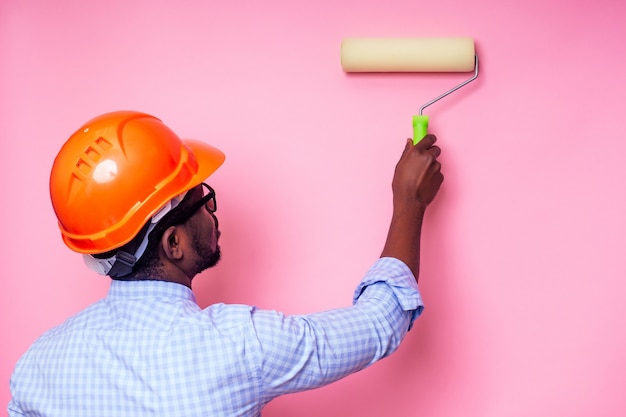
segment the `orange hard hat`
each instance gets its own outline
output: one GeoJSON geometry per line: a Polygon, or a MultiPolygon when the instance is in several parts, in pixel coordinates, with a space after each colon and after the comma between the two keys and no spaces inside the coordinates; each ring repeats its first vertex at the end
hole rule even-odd
{"type": "Polygon", "coordinates": [[[174,197],[198,185],[215,171],[223,163],[225,156],[220,150],[200,141],[182,140],[158,119],[148,114],[131,111],[120,111],[102,115],[91,120],[76,131],[62,147],[53,164],[50,180],[50,191],[52,203],[65,244],[74,251],[86,254],[104,253],[120,247],[132,240],[152,216],[174,197]]]}

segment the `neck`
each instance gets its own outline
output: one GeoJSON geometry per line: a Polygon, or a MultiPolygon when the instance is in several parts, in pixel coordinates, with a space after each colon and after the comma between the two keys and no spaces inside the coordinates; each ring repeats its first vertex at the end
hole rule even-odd
{"type": "Polygon", "coordinates": [[[181,270],[177,268],[169,268],[165,266],[161,266],[157,268],[148,268],[136,271],[125,277],[121,280],[134,281],[145,281],[149,280],[171,282],[180,284],[191,288],[191,284],[192,278],[191,278],[181,270]]]}

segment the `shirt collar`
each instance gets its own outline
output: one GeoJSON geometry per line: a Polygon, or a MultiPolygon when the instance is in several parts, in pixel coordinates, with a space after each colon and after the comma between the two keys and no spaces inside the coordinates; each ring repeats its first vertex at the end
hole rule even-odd
{"type": "Polygon", "coordinates": [[[181,284],[171,282],[151,280],[133,281],[112,280],[108,293],[107,299],[135,299],[156,298],[181,299],[191,301],[196,303],[195,295],[191,289],[181,284]]]}

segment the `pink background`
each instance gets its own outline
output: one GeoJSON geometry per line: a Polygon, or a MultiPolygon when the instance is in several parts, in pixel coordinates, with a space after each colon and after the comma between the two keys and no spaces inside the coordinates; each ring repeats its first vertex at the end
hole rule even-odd
{"type": "Polygon", "coordinates": [[[394,165],[411,130],[410,120],[421,104],[465,78],[457,74],[345,75],[340,68],[339,45],[345,36],[470,36],[475,38],[483,70],[478,80],[429,109],[431,131],[439,136],[446,181],[425,222],[421,286],[427,309],[396,354],[366,370],[323,389],[280,398],[267,407],[264,416],[617,416],[626,414],[626,261],[626,130],[624,126],[626,7],[622,1],[385,0],[300,2],[283,0],[245,1],[65,1],[3,0],[0,4],[0,126],[3,247],[0,266],[1,404],[9,402],[8,379],[17,359],[39,334],[106,294],[108,279],[94,275],[61,242],[48,196],[48,175],[55,154],[72,131],[94,115],[118,109],[136,109],[157,115],[182,136],[201,138],[225,150],[228,161],[210,182],[218,191],[224,258],[219,267],[196,279],[195,289],[202,306],[218,301],[254,304],[291,313],[305,313],[349,304],[353,288],[382,248],[390,215],[390,183],[394,165]]]}

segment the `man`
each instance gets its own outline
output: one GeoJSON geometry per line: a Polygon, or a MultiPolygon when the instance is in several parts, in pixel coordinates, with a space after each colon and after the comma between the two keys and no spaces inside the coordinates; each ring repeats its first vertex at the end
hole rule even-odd
{"type": "Polygon", "coordinates": [[[9,415],[70,416],[259,416],[264,405],[279,395],[320,387],[360,370],[395,351],[423,307],[416,280],[419,270],[420,233],[425,210],[437,193],[443,179],[437,159],[440,153],[431,134],[415,146],[408,140],[395,170],[393,181],[393,216],[382,254],[356,288],[353,306],[304,316],[290,316],[249,306],[216,304],[203,310],[198,307],[191,289],[192,278],[218,262],[220,253],[215,191],[202,182],[222,164],[225,155],[203,142],[182,141],[158,119],[139,112],[116,112],[97,117],[80,128],[64,145],[53,164],[50,183],[52,200],[65,245],[84,255],[88,266],[113,278],[108,296],[40,337],[19,360],[12,377],[9,415]]]}

